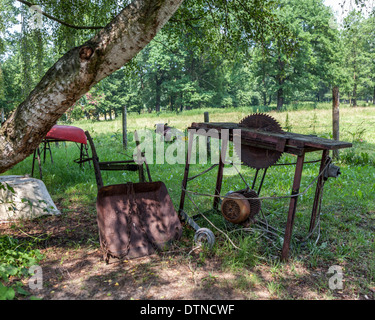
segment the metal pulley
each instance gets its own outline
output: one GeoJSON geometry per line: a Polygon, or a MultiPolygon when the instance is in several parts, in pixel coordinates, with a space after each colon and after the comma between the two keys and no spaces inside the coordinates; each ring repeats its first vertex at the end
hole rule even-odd
{"type": "Polygon", "coordinates": [[[215,242],[215,237],[213,233],[210,229],[206,228],[199,228],[196,232],[194,236],[194,240],[197,245],[207,245],[210,250],[213,246],[215,242]]]}
{"type": "Polygon", "coordinates": [[[337,166],[330,163],[324,173],[324,180],[326,180],[331,177],[337,178],[341,173],[340,171],[340,167],[337,166]]]}

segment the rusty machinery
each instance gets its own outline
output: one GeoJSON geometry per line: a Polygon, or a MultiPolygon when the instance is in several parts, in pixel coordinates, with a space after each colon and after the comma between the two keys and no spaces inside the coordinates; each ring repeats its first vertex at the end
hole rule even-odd
{"type": "MultiPolygon", "coordinates": [[[[218,170],[213,205],[214,209],[218,210],[221,201],[220,210],[224,218],[231,223],[247,226],[254,223],[256,215],[260,212],[262,199],[259,195],[268,168],[274,165],[278,165],[277,163],[283,153],[288,153],[298,156],[295,165],[295,171],[290,199],[281,257],[284,261],[288,255],[294,220],[301,182],[303,166],[305,162],[305,156],[306,152],[321,151],[320,167],[316,182],[315,196],[311,216],[309,232],[314,230],[318,208],[324,182],[329,177],[337,177],[340,173],[339,167],[333,165],[329,156],[329,151],[338,149],[351,147],[352,143],[321,138],[314,136],[285,132],[277,121],[269,115],[261,113],[255,113],[244,118],[238,123],[193,123],[189,128],[189,141],[179,209],[180,218],[185,221],[196,230],[195,241],[205,240],[209,245],[213,245],[215,238],[211,230],[207,228],[201,228],[184,210],[185,197],[189,191],[187,187],[187,182],[198,176],[189,177],[189,160],[191,156],[194,135],[210,135],[210,130],[215,128],[221,140],[223,129],[229,130],[229,140],[232,141],[236,132],[240,132],[241,143],[233,146],[236,152],[241,155],[240,159],[243,164],[256,170],[252,186],[244,189],[228,193],[223,196],[220,195],[223,177],[224,162],[221,155],[226,153],[228,143],[223,139],[219,157],[218,170]],[[258,190],[254,190],[256,181],[260,170],[264,170],[258,190]]],[[[209,172],[215,165],[202,173],[209,172]]]]}

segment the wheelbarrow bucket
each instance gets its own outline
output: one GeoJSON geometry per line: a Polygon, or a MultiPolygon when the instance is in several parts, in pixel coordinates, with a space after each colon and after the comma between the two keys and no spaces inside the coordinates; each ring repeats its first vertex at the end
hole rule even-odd
{"type": "Polygon", "coordinates": [[[181,237],[182,231],[182,226],[179,218],[174,208],[166,187],[162,181],[152,182],[130,183],[105,186],[98,191],[96,207],[97,211],[97,220],[101,247],[104,252],[104,259],[108,263],[110,257],[119,258],[134,258],[152,254],[158,251],[166,249],[173,240],[177,240],[181,237]]]}

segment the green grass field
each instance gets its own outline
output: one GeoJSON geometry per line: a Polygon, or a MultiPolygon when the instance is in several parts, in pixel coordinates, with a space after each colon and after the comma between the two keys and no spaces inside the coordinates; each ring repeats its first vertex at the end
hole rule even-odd
{"type": "MultiPolygon", "coordinates": [[[[350,108],[343,106],[340,110],[340,140],[352,142],[353,148],[340,151],[340,160],[334,161],[341,169],[341,174],[337,179],[331,178],[325,183],[319,228],[304,242],[310,219],[311,206],[314,198],[315,187],[309,189],[298,201],[289,266],[303,265],[310,271],[318,269],[328,271],[329,266],[338,265],[343,268],[346,289],[358,296],[374,297],[375,279],[375,245],[374,241],[375,221],[375,107],[350,108]]],[[[205,219],[199,220],[200,225],[213,229],[217,240],[212,251],[204,251],[203,255],[220,257],[223,268],[235,272],[266,264],[277,275],[267,288],[279,298],[288,298],[288,291],[283,282],[286,278],[285,265],[278,260],[283,238],[283,230],[285,226],[289,199],[263,200],[260,218],[273,227],[271,234],[263,224],[246,230],[231,227],[219,214],[211,212],[212,198],[196,196],[194,202],[216,228],[212,227],[205,219]]],[[[121,160],[131,155],[134,148],[133,130],[147,128],[153,130],[156,123],[166,123],[182,131],[193,122],[203,122],[203,111],[209,111],[211,122],[237,122],[257,109],[228,110],[220,109],[186,111],[179,114],[172,113],[128,115],[129,146],[126,154],[122,147],[121,119],[100,122],[80,121],[69,124],[89,131],[94,140],[100,161],[121,160]]],[[[86,164],[83,169],[72,161],[80,155],[75,143],[60,143],[58,148],[52,145],[53,165],[48,157],[43,167],[43,179],[54,201],[61,203],[63,212],[70,212],[84,206],[95,217],[96,182],[93,169],[86,164]]],[[[331,138],[331,111],[328,105],[321,104],[315,109],[292,110],[281,112],[268,112],[284,127],[293,132],[305,134],[315,134],[320,137],[331,138]]],[[[176,209],[179,203],[184,169],[184,164],[149,164],[153,181],[159,180],[165,182],[176,209]]],[[[262,196],[276,196],[290,194],[295,166],[276,166],[269,169],[262,191],[262,196]]],[[[216,180],[216,169],[189,183],[188,188],[194,191],[213,194],[216,180]]],[[[137,181],[137,174],[129,172],[103,172],[104,185],[137,181]]],[[[244,187],[243,181],[236,174],[224,178],[222,194],[244,187]]],[[[302,180],[301,191],[305,189],[316,176],[319,164],[305,164],[302,180]]],[[[31,156],[4,174],[20,175],[31,174],[31,156]]],[[[326,298],[334,298],[337,292],[327,289],[328,284],[324,277],[312,284],[317,292],[323,289],[326,298]]],[[[242,173],[251,184],[254,174],[254,170],[243,166],[242,173]]],[[[211,166],[207,165],[191,165],[191,176],[211,166]]],[[[198,213],[197,209],[187,198],[186,211],[192,215],[198,213]]],[[[320,159],[320,153],[313,152],[307,155],[306,160],[320,159]]],[[[284,154],[280,162],[293,161],[293,156],[284,154]]],[[[187,230],[185,236],[192,240],[193,232],[187,230]]],[[[38,177],[38,170],[33,176],[38,177]]]]}

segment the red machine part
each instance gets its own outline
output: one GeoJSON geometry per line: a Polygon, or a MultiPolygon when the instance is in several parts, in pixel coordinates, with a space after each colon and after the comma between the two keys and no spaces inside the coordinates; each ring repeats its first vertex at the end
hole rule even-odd
{"type": "Polygon", "coordinates": [[[47,134],[45,138],[45,139],[49,140],[70,141],[79,143],[83,144],[87,144],[87,138],[83,130],[80,128],[72,126],[60,125],[54,125],[51,129],[47,134]]]}

